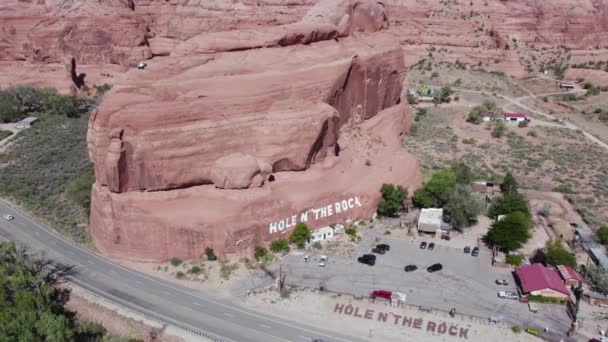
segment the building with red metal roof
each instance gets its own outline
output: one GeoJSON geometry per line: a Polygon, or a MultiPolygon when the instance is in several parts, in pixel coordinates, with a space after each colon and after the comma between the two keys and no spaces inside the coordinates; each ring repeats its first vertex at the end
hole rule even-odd
{"type": "Polygon", "coordinates": [[[557,269],[566,286],[571,286],[576,287],[580,284],[581,279],[577,272],[570,266],[564,265],[558,265],[557,269]]]}
{"type": "Polygon", "coordinates": [[[546,267],[541,264],[533,264],[516,268],[516,274],[523,293],[533,295],[539,295],[544,297],[548,297],[565,299],[569,297],[570,293],[560,277],[557,271],[551,268],[546,267]]]}

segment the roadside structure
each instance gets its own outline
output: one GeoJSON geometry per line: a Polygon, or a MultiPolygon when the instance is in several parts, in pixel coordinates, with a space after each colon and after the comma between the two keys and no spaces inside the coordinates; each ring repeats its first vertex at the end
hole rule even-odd
{"type": "Polygon", "coordinates": [[[566,299],[571,295],[569,291],[562,281],[558,273],[554,269],[546,267],[541,264],[533,264],[518,267],[515,272],[518,281],[522,291],[524,294],[551,298],[566,299]]]}
{"type": "Polygon", "coordinates": [[[29,128],[36,122],[40,120],[36,117],[27,117],[16,123],[16,128],[29,128]]]}
{"type": "Polygon", "coordinates": [[[573,90],[575,87],[574,82],[570,81],[561,81],[559,85],[560,89],[567,91],[573,90]]]}
{"type": "Polygon", "coordinates": [[[608,296],[606,295],[594,292],[585,292],[583,295],[583,300],[592,305],[608,305],[608,296]]]}
{"type": "Polygon", "coordinates": [[[421,209],[418,221],[417,229],[419,234],[424,233],[428,234],[432,234],[436,236],[442,234],[443,212],[443,208],[425,208],[421,209]]]}
{"type": "Polygon", "coordinates": [[[505,121],[512,122],[529,122],[531,121],[527,116],[525,113],[503,113],[502,116],[503,116],[505,121]]]}
{"type": "Polygon", "coordinates": [[[608,257],[605,253],[601,247],[591,247],[593,248],[589,248],[589,254],[591,258],[597,266],[598,266],[605,270],[608,270],[608,257]]]}
{"type": "Polygon", "coordinates": [[[563,265],[558,265],[557,268],[559,274],[563,281],[566,286],[577,287],[578,287],[579,283],[580,283],[581,279],[579,275],[571,266],[563,265]]]}

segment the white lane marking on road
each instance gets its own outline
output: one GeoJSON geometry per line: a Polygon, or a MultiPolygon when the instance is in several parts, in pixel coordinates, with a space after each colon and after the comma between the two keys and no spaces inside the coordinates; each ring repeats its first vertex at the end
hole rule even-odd
{"type": "Polygon", "coordinates": [[[171,294],[167,291],[163,290],[160,291],[166,294],[166,295],[170,295],[171,294]]]}
{"type": "Polygon", "coordinates": [[[312,339],[308,337],[300,335],[298,335],[299,338],[309,341],[313,340],[312,339]]]}
{"type": "Polygon", "coordinates": [[[268,329],[271,329],[271,327],[267,325],[260,324],[260,326],[268,329]]]}
{"type": "Polygon", "coordinates": [[[87,262],[91,263],[89,264],[94,264],[94,262],[92,260],[88,259],[87,258],[87,262]]]}
{"type": "Polygon", "coordinates": [[[135,280],[133,281],[139,285],[143,285],[143,283],[137,280],[135,280]]]}
{"type": "Polygon", "coordinates": [[[234,317],[234,315],[229,313],[224,312],[223,314],[230,317],[234,317]]]}
{"type": "MultiPolygon", "coordinates": [[[[283,322],[251,312],[244,310],[237,306],[232,306],[219,302],[215,300],[201,297],[186,291],[164,283],[158,280],[118,264],[114,263],[107,259],[88,250],[87,250],[73,242],[66,240],[55,232],[34,221],[19,210],[15,208],[15,212],[19,212],[22,217],[33,225],[45,230],[68,245],[109,265],[123,270],[124,271],[149,281],[174,290],[181,293],[201,300],[210,303],[223,307],[236,312],[284,326],[296,329],[332,339],[338,341],[351,342],[347,340],[301,327],[285,322],[283,322]]],[[[0,202],[12,208],[13,207],[0,197],[0,202]]],[[[66,249],[67,252],[74,255],[74,252],[66,249]]]]}
{"type": "Polygon", "coordinates": [[[201,306],[201,304],[196,302],[192,302],[192,304],[199,306],[201,306]]]}
{"type": "Polygon", "coordinates": [[[34,232],[36,236],[40,236],[41,235],[39,231],[34,231],[34,232]]]}
{"type": "Polygon", "coordinates": [[[110,268],[110,273],[115,274],[117,274],[116,271],[115,271],[111,269],[110,268]]]}

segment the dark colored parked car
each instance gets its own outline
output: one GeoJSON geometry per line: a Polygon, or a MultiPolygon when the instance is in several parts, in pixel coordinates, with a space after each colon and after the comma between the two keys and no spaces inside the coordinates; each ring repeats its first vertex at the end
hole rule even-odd
{"type": "Polygon", "coordinates": [[[392,293],[391,291],[381,290],[376,290],[371,293],[372,298],[378,298],[391,299],[392,293]]]}
{"type": "Polygon", "coordinates": [[[428,250],[433,250],[435,246],[435,245],[432,241],[428,246],[428,250]]]}
{"type": "Polygon", "coordinates": [[[427,244],[426,242],[422,242],[420,245],[420,249],[426,249],[427,245],[427,244]]]}
{"type": "Polygon", "coordinates": [[[405,265],[405,269],[404,267],[405,272],[411,272],[417,270],[417,266],[415,265],[407,265],[406,267],[405,265]]]}
{"type": "Polygon", "coordinates": [[[437,263],[428,267],[427,270],[430,274],[431,273],[442,270],[442,264],[438,263],[437,263]]]}
{"type": "Polygon", "coordinates": [[[472,250],[471,255],[476,257],[477,255],[478,257],[479,252],[479,248],[477,247],[476,247],[472,250]]]}
{"type": "Polygon", "coordinates": [[[375,264],[376,256],[372,254],[364,254],[364,255],[358,258],[358,262],[361,263],[366,264],[370,266],[374,266],[375,264]]]}
{"type": "Polygon", "coordinates": [[[381,254],[385,254],[385,250],[377,247],[371,250],[372,253],[381,254]]]}
{"type": "Polygon", "coordinates": [[[469,252],[470,254],[471,248],[468,246],[466,246],[464,249],[464,253],[468,254],[469,252]]]}
{"type": "Polygon", "coordinates": [[[388,252],[390,250],[390,246],[387,244],[379,244],[375,247],[381,249],[382,249],[386,252],[388,252]]]}

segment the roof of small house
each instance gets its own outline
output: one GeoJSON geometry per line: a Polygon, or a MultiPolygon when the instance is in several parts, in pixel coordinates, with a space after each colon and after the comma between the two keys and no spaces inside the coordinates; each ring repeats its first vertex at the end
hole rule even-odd
{"type": "Polygon", "coordinates": [[[589,250],[593,255],[603,269],[608,270],[608,257],[601,248],[595,247],[594,248],[590,248],[589,250]]]}
{"type": "Polygon", "coordinates": [[[560,265],[556,267],[560,275],[564,280],[568,280],[573,279],[578,281],[582,280],[578,274],[571,266],[564,265],[560,265]]]}
{"type": "Polygon", "coordinates": [[[441,228],[442,224],[443,213],[443,209],[439,208],[425,208],[420,210],[420,214],[418,220],[418,225],[426,225],[436,227],[435,229],[441,228]]]}
{"type": "Polygon", "coordinates": [[[525,118],[527,117],[526,114],[522,113],[503,113],[504,116],[508,118],[525,118]]]}
{"type": "Polygon", "coordinates": [[[521,266],[516,269],[516,273],[520,280],[521,286],[524,293],[528,293],[546,289],[550,289],[568,295],[570,294],[560,277],[556,271],[541,264],[530,264],[532,265],[521,266]]]}

